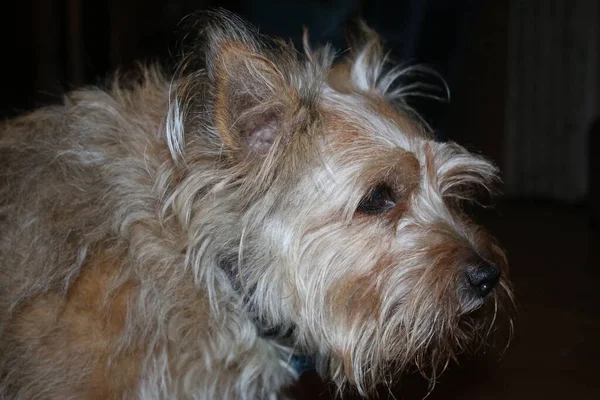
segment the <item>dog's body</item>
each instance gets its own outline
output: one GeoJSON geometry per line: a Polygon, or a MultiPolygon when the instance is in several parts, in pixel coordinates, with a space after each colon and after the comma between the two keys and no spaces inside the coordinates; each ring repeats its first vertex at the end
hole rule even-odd
{"type": "Polygon", "coordinates": [[[9,122],[0,127],[0,398],[33,399],[106,398],[185,399],[268,398],[298,378],[290,360],[295,352],[311,356],[318,371],[341,385],[348,382],[365,394],[388,373],[415,365],[433,372],[485,333],[493,321],[486,315],[474,317],[473,312],[488,303],[499,306],[509,294],[504,256],[487,233],[469,221],[454,201],[469,195],[472,184],[488,186],[497,172],[488,162],[453,144],[435,143],[402,101],[405,87],[390,89],[400,70],[384,73],[380,47],[371,33],[348,61],[331,68],[332,55],[325,49],[299,56],[288,45],[264,41],[233,17],[222,14],[206,25],[203,68],[185,71],[171,80],[152,67],[143,69],[143,78],[125,88],[117,81],[111,90],[88,89],[70,94],[63,105],[39,110],[9,122]]]}

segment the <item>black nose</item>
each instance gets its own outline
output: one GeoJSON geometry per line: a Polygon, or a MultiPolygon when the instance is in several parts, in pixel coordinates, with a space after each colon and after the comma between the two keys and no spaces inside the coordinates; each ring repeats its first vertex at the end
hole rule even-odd
{"type": "Polygon", "coordinates": [[[500,278],[501,273],[499,268],[493,264],[483,262],[477,265],[469,267],[467,271],[467,281],[476,291],[477,295],[483,298],[484,297],[491,292],[498,282],[500,278]]]}

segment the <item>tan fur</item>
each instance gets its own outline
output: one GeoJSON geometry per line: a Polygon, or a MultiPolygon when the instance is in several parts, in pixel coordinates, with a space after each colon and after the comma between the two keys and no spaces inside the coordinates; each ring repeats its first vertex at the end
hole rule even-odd
{"type": "Polygon", "coordinates": [[[489,234],[468,219],[459,202],[474,201],[475,186],[492,191],[497,171],[489,162],[452,143],[437,143],[407,103],[408,89],[394,86],[394,81],[412,70],[388,68],[377,37],[371,31],[336,68],[329,48],[313,50],[305,42],[305,54],[299,54],[288,44],[262,37],[231,14],[218,13],[196,24],[201,44],[184,59],[177,74],[170,78],[154,67],[141,67],[137,76],[115,77],[109,89],[89,88],[67,94],[64,104],[41,109],[7,122],[0,127],[0,399],[109,399],[243,399],[274,398],[298,377],[293,365],[293,354],[310,355],[318,372],[342,388],[349,383],[365,396],[390,375],[416,366],[433,377],[456,355],[478,345],[494,327],[498,314],[512,302],[505,255],[489,234]],[[493,291],[482,294],[466,274],[490,264],[500,272],[493,291]],[[389,208],[381,208],[376,196],[388,196],[389,208]]]}
{"type": "MultiPolygon", "coordinates": [[[[42,374],[50,366],[57,369],[70,371],[79,378],[67,386],[57,388],[49,396],[58,399],[74,397],[95,399],[124,398],[139,379],[139,368],[142,357],[142,350],[134,351],[118,348],[118,338],[124,326],[129,301],[135,290],[133,282],[127,282],[116,288],[111,288],[113,278],[118,261],[97,259],[93,256],[82,267],[82,271],[64,297],[51,293],[40,296],[22,305],[13,317],[13,323],[6,336],[15,338],[14,349],[29,352],[28,363],[24,368],[27,374],[36,373],[42,374]]],[[[38,393],[47,390],[43,385],[37,388],[38,393]]],[[[22,379],[31,379],[26,374],[22,379]]]]}

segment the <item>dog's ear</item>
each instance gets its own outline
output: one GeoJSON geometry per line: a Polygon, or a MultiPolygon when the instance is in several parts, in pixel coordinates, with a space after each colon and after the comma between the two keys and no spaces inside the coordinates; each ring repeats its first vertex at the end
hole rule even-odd
{"type": "MultiPolygon", "coordinates": [[[[411,97],[420,97],[445,102],[449,100],[449,90],[442,76],[432,69],[422,65],[394,65],[389,58],[389,53],[385,51],[382,38],[362,20],[351,20],[346,27],[347,39],[350,46],[350,56],[345,65],[337,71],[338,75],[344,73],[343,77],[351,83],[353,89],[361,92],[377,94],[395,103],[407,103],[407,99],[411,97]]],[[[341,80],[334,75],[333,79],[341,80]]]]}
{"type": "Polygon", "coordinates": [[[379,35],[362,20],[350,20],[345,28],[347,38],[350,48],[349,72],[352,83],[358,89],[365,92],[372,91],[379,92],[378,82],[382,74],[386,61],[386,57],[384,53],[382,40],[379,35]]]}
{"type": "Polygon", "coordinates": [[[215,92],[214,114],[215,124],[223,142],[225,149],[244,157],[266,155],[281,132],[284,116],[285,102],[282,98],[286,89],[285,80],[275,64],[265,56],[255,51],[252,47],[240,42],[229,41],[221,43],[219,51],[214,55],[212,72],[215,92]]]}
{"type": "Polygon", "coordinates": [[[281,135],[286,108],[293,94],[277,61],[283,55],[274,50],[277,46],[269,47],[254,29],[233,15],[222,12],[212,16],[212,20],[204,31],[205,43],[206,70],[212,87],[213,115],[215,125],[222,142],[223,149],[230,155],[243,159],[266,155],[281,135]]]}

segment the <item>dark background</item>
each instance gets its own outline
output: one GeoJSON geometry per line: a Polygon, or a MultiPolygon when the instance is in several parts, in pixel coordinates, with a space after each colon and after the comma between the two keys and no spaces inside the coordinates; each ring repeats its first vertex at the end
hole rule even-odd
{"type": "MultiPolygon", "coordinates": [[[[7,118],[41,105],[58,102],[62,92],[84,84],[101,84],[107,75],[118,67],[127,70],[135,60],[153,59],[170,66],[178,49],[178,22],[192,11],[219,6],[233,10],[260,27],[262,32],[299,41],[303,26],[308,26],[313,42],[330,42],[343,50],[342,30],[347,20],[360,15],[384,37],[395,59],[427,64],[439,71],[450,87],[453,96],[448,104],[421,101],[414,104],[428,118],[441,140],[452,139],[490,157],[506,172],[507,191],[494,210],[480,216],[508,250],[519,308],[515,339],[500,361],[494,352],[450,366],[428,399],[537,399],[600,398],[600,381],[597,377],[600,355],[599,240],[600,205],[598,160],[600,125],[596,122],[600,76],[599,8],[594,0],[471,1],[467,0],[274,1],[130,0],[3,0],[0,5],[0,118],[7,118]]],[[[331,389],[309,372],[293,390],[299,398],[330,398],[331,389]]],[[[393,392],[397,399],[420,399],[428,392],[423,378],[408,376],[393,392]]],[[[395,398],[382,387],[381,398],[395,398]]]]}

